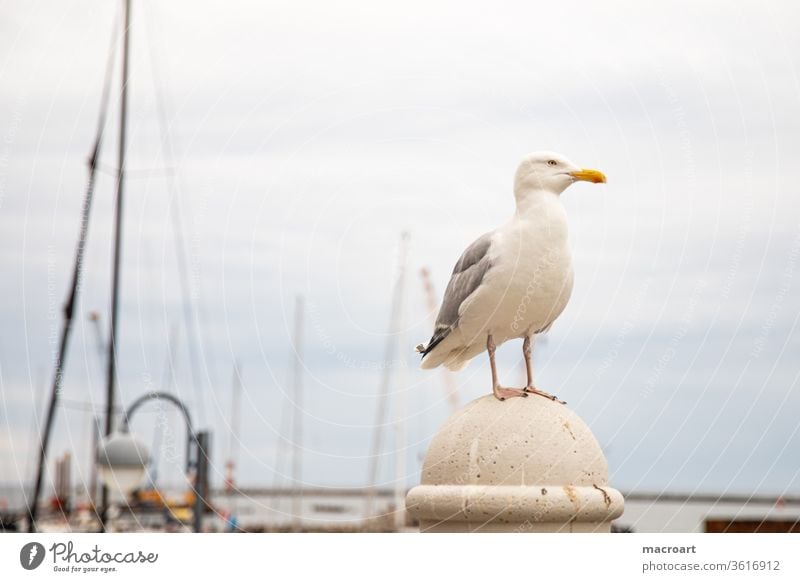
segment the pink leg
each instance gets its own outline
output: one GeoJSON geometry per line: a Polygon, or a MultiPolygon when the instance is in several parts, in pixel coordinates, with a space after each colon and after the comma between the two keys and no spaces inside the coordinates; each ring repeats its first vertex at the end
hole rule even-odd
{"type": "Polygon", "coordinates": [[[531,393],[539,395],[562,404],[567,404],[555,396],[546,392],[537,389],[533,384],[532,355],[531,340],[530,336],[525,336],[523,344],[523,352],[525,359],[527,378],[527,386],[522,390],[526,393],[531,393]]]}
{"type": "Polygon", "coordinates": [[[490,364],[492,376],[493,392],[494,395],[498,400],[503,401],[509,398],[518,397],[527,397],[528,395],[524,390],[504,388],[500,386],[497,376],[495,357],[496,346],[495,346],[492,335],[490,333],[487,338],[487,350],[489,354],[490,364]]]}

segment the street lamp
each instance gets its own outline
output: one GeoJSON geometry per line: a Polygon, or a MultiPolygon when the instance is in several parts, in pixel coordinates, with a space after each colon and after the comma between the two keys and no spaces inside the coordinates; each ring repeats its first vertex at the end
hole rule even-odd
{"type": "Polygon", "coordinates": [[[187,428],[186,471],[195,470],[193,531],[200,532],[202,528],[202,515],[205,509],[208,492],[208,479],[210,436],[206,431],[194,432],[188,410],[182,402],[172,394],[163,392],[151,392],[142,396],[131,404],[126,411],[120,432],[113,434],[102,442],[98,447],[96,458],[101,477],[107,487],[126,493],[132,492],[144,477],[149,456],[146,448],[130,434],[129,425],[132,415],[145,403],[151,400],[164,400],[170,402],[179,408],[183,415],[187,428]]]}

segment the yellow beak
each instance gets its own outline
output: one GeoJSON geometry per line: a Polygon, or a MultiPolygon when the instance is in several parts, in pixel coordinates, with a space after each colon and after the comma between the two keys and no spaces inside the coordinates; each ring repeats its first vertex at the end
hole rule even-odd
{"type": "Polygon", "coordinates": [[[580,181],[586,181],[594,183],[606,183],[606,176],[601,172],[597,170],[591,169],[583,169],[574,172],[570,172],[570,175],[580,181]]]}

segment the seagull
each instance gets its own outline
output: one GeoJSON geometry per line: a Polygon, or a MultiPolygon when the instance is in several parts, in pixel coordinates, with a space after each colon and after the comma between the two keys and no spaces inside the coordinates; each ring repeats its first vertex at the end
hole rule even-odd
{"type": "Polygon", "coordinates": [[[532,393],[563,403],[554,396],[534,387],[531,357],[531,340],[537,334],[548,330],[566,307],[573,288],[573,273],[566,212],[559,197],[563,191],[577,181],[605,183],[607,178],[600,171],[580,168],[560,154],[538,151],[524,157],[517,170],[514,183],[516,209],[512,218],[499,228],[483,235],[466,248],[454,268],[440,307],[432,336],[428,343],[415,347],[422,356],[421,369],[432,369],[442,365],[453,371],[460,370],[485,349],[489,356],[494,396],[501,401],[515,397],[525,397],[532,393]],[[499,384],[495,358],[496,347],[511,339],[522,339],[528,384],[523,389],[505,388],[499,384]]]}

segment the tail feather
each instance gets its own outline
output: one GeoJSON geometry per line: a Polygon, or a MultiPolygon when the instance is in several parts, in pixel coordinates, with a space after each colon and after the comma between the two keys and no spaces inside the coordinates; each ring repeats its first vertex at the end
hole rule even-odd
{"type": "Polygon", "coordinates": [[[439,326],[437,325],[431,338],[427,345],[419,344],[416,348],[417,352],[422,354],[423,358],[438,346],[449,335],[452,330],[452,326],[439,326]]]}
{"type": "Polygon", "coordinates": [[[454,349],[455,350],[439,351],[433,352],[423,359],[420,366],[421,369],[433,369],[442,365],[452,371],[459,371],[466,367],[473,357],[464,348],[454,349]]]}

